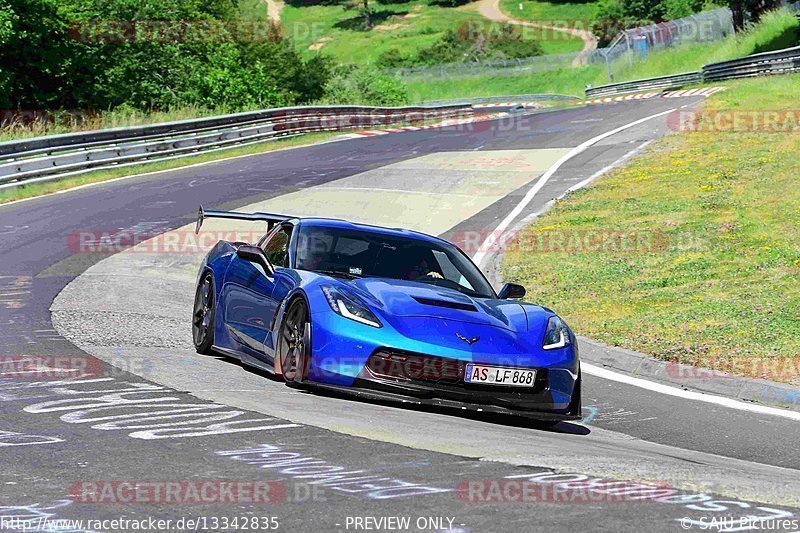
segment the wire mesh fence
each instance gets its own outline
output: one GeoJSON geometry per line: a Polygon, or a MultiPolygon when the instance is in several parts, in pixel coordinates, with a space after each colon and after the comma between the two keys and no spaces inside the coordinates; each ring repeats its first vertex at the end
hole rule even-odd
{"type": "Polygon", "coordinates": [[[516,76],[528,73],[544,72],[590,65],[603,65],[610,81],[614,81],[615,74],[625,67],[646,59],[651,52],[665,48],[691,43],[719,41],[734,33],[732,12],[727,8],[719,8],[680,19],[628,29],[619,33],[607,47],[571,53],[545,55],[515,59],[441,64],[402,68],[392,71],[395,75],[405,78],[456,78],[486,75],[499,76],[516,76]]]}

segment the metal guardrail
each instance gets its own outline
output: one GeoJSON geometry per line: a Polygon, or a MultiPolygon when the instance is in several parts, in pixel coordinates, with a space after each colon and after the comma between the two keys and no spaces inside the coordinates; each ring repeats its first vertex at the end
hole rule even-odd
{"type": "Polygon", "coordinates": [[[700,83],[703,79],[701,70],[673,75],[637,80],[586,88],[585,93],[587,98],[601,97],[616,94],[620,94],[657,89],[666,89],[696,83],[700,83]]]}
{"type": "Polygon", "coordinates": [[[637,80],[627,82],[586,88],[586,98],[657,89],[663,89],[704,82],[713,82],[731,79],[800,72],[800,46],[779,50],[755,54],[731,60],[704,65],[701,71],[661,77],[637,80]]]}
{"type": "Polygon", "coordinates": [[[716,81],[730,79],[796,72],[800,72],[800,46],[780,50],[755,54],[741,58],[709,64],[702,67],[703,80],[716,81]]]}
{"type": "Polygon", "coordinates": [[[457,104],[437,106],[416,106],[389,108],[358,106],[298,107],[266,110],[160,124],[56,135],[0,143],[0,189],[96,170],[146,162],[158,161],[201,152],[268,141],[283,137],[294,136],[312,132],[341,131],[402,123],[417,123],[429,120],[473,116],[473,111],[470,105],[457,104]]]}

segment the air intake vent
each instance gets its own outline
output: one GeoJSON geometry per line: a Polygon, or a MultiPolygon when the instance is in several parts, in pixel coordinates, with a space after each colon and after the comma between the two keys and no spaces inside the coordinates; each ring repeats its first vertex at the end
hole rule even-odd
{"type": "Polygon", "coordinates": [[[424,305],[436,306],[467,311],[477,312],[477,308],[473,305],[469,304],[450,301],[438,300],[431,299],[420,297],[413,297],[416,301],[424,305]]]}

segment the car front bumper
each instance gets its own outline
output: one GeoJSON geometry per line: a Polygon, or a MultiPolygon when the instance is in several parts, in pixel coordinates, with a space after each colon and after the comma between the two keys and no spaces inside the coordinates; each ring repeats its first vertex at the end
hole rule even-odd
{"type": "Polygon", "coordinates": [[[420,354],[402,354],[408,358],[418,357],[426,361],[402,367],[415,368],[417,372],[398,373],[389,371],[390,366],[372,363],[385,349],[378,349],[349,386],[326,382],[305,380],[301,384],[330,392],[352,395],[365,399],[394,401],[398,402],[474,411],[518,415],[545,421],[577,420],[581,418],[580,399],[572,396],[581,392],[576,386],[577,377],[567,370],[558,368],[537,368],[536,378],[532,387],[492,385],[467,383],[463,380],[465,362],[456,360],[420,354]]]}

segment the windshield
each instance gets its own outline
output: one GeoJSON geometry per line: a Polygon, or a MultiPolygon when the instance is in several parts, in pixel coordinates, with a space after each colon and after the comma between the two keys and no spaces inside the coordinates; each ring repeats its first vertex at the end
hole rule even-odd
{"type": "Polygon", "coordinates": [[[399,237],[383,235],[379,233],[341,228],[313,227],[299,228],[296,268],[349,278],[372,277],[389,278],[429,284],[453,289],[472,296],[484,298],[494,298],[493,290],[481,273],[454,245],[443,245],[409,237],[399,237]]]}

